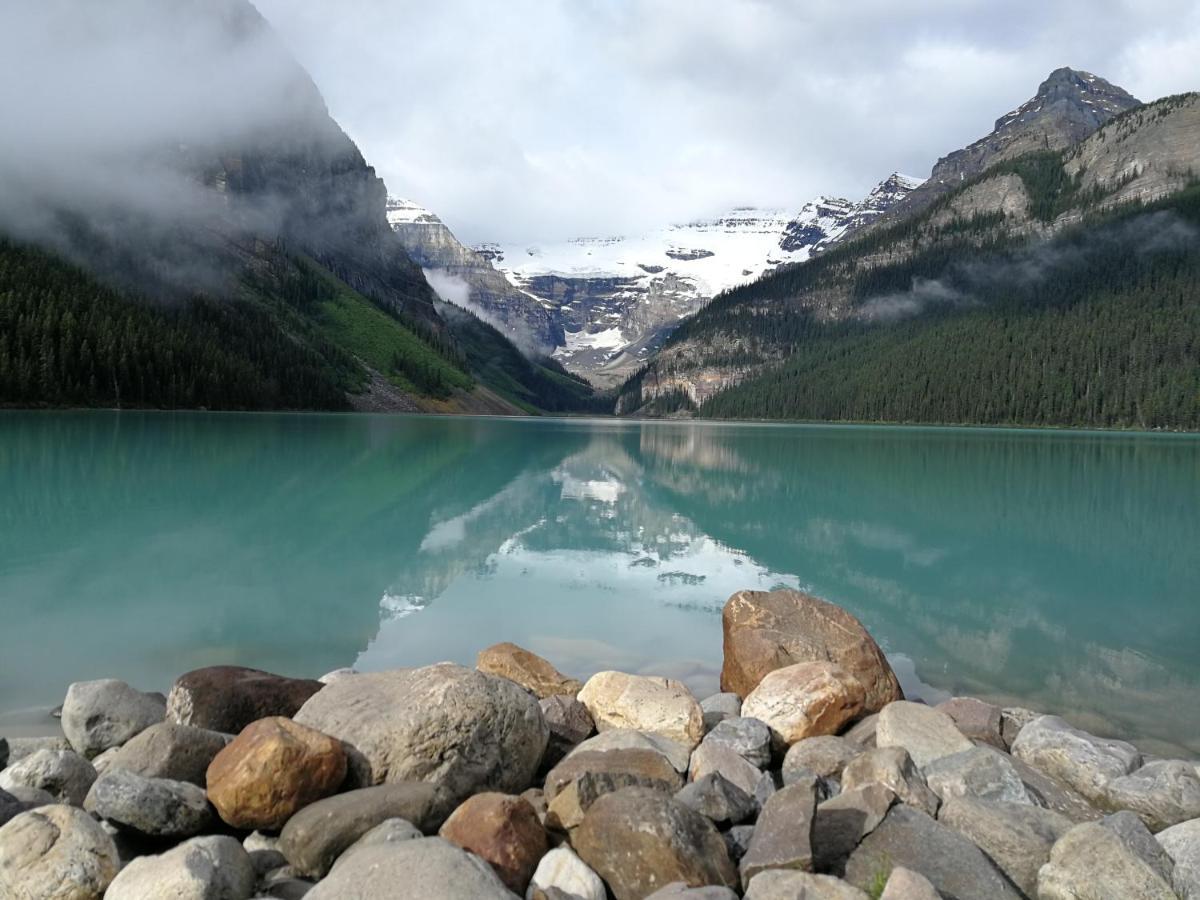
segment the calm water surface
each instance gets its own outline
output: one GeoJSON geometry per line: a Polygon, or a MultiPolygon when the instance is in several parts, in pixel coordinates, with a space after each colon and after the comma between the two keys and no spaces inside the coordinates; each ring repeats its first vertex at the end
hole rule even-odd
{"type": "Polygon", "coordinates": [[[736,589],[800,586],[852,609],[880,640],[909,688],[935,701],[950,691],[1053,710],[1095,731],[1140,735],[1159,752],[1200,754],[1200,438],[1010,431],[301,415],[0,413],[0,732],[59,702],[71,680],[112,676],[164,691],[177,673],[206,664],[235,663],[312,676],[340,666],[381,669],[450,659],[470,664],[480,647],[515,640],[581,677],[604,667],[675,675],[701,693],[715,690],[721,655],[719,608],[736,589]]]}

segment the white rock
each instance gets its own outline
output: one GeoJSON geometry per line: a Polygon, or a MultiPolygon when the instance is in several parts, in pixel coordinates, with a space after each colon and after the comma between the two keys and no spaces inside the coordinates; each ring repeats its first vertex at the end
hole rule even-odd
{"type": "Polygon", "coordinates": [[[587,681],[578,697],[592,716],[599,731],[627,728],[677,741],[693,749],[704,736],[703,714],[698,702],[682,682],[667,678],[634,675],[612,671],[599,672],[587,681]]]}
{"type": "Polygon", "coordinates": [[[745,699],[742,708],[743,717],[759,719],[769,727],[774,741],[781,748],[810,737],[835,734],[864,711],[866,692],[860,680],[841,666],[825,661],[799,663],[777,669],[765,675],[745,699]]]}
{"type": "Polygon", "coordinates": [[[590,868],[568,847],[562,846],[548,852],[538,864],[526,894],[526,900],[532,900],[535,890],[555,888],[581,900],[606,900],[607,895],[604,883],[596,873],[590,868]]]}

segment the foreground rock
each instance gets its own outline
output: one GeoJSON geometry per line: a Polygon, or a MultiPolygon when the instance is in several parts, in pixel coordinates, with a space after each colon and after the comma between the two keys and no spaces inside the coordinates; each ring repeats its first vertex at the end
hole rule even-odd
{"type": "Polygon", "coordinates": [[[406,820],[399,818],[390,818],[371,828],[338,856],[331,869],[336,869],[339,865],[343,865],[357,854],[372,847],[392,845],[426,837],[418,828],[406,820]]]}
{"type": "Polygon", "coordinates": [[[711,820],[720,827],[726,827],[740,823],[751,817],[758,809],[758,804],[753,797],[717,773],[711,773],[683,787],[675,796],[678,801],[711,820]]]}
{"type": "Polygon", "coordinates": [[[478,654],[476,666],[478,670],[487,674],[506,678],[520,685],[540,699],[544,699],[557,695],[577,696],[583,686],[580,682],[564,675],[545,659],[512,643],[499,643],[484,649],[478,654]]]}
{"type": "Polygon", "coordinates": [[[584,863],[570,848],[564,846],[549,851],[540,861],[533,876],[526,894],[526,900],[540,900],[549,896],[552,890],[572,900],[606,900],[607,892],[603,882],[597,874],[584,863]]]}
{"type": "Polygon", "coordinates": [[[552,765],[560,760],[594,733],[595,726],[590,714],[582,703],[573,697],[562,695],[554,695],[538,702],[549,732],[549,739],[544,764],[552,765]]]}
{"type": "Polygon", "coordinates": [[[13,764],[0,773],[0,788],[9,791],[24,787],[45,791],[57,800],[77,806],[81,806],[97,774],[92,764],[74,751],[41,749],[13,764]]]}
{"type": "Polygon", "coordinates": [[[1183,900],[1200,900],[1200,818],[1168,828],[1156,835],[1157,840],[1173,862],[1173,887],[1183,900]]]}
{"type": "Polygon", "coordinates": [[[331,684],[306,703],[294,720],[351,745],[350,764],[355,783],[367,785],[398,781],[426,781],[438,785],[448,805],[446,813],[469,795],[486,789],[518,794],[531,784],[548,742],[548,731],[536,699],[512,682],[446,662],[423,668],[357,675],[331,684]]]}
{"type": "Polygon", "coordinates": [[[547,774],[543,796],[548,804],[547,823],[556,829],[567,830],[577,827],[590,807],[600,797],[626,787],[644,787],[672,795],[682,787],[682,779],[668,760],[662,754],[650,749],[631,748],[606,751],[587,751],[571,754],[547,774]]]}
{"type": "Polygon", "coordinates": [[[605,752],[618,749],[648,749],[659,753],[665,757],[679,773],[687,772],[692,753],[692,746],[656,735],[642,733],[632,729],[615,729],[600,733],[576,746],[569,755],[586,752],[605,752]]]}
{"type": "Polygon", "coordinates": [[[1038,871],[1049,859],[1053,845],[1073,827],[1074,823],[1057,813],[1025,803],[984,801],[968,798],[948,800],[939,813],[939,821],[964,835],[980,848],[1014,884],[1030,897],[1036,896],[1038,871]]]}
{"type": "Polygon", "coordinates": [[[959,732],[973,741],[985,743],[999,750],[1007,752],[1010,746],[1003,738],[1003,711],[998,707],[970,697],[956,697],[937,705],[936,709],[949,717],[959,732]]]}
{"type": "Polygon", "coordinates": [[[901,747],[905,749],[919,768],[923,769],[938,759],[971,749],[975,745],[957,729],[948,715],[936,709],[917,703],[903,701],[890,704],[881,711],[876,729],[876,747],[901,747]]]}
{"type": "Polygon", "coordinates": [[[692,755],[689,772],[689,777],[693,782],[698,781],[711,774],[718,774],[755,799],[760,807],[775,790],[775,785],[771,775],[757,768],[728,746],[717,744],[702,744],[692,755]]]}
{"type": "Polygon", "coordinates": [[[207,790],[209,798],[223,820],[236,828],[278,830],[299,809],[336,791],[345,779],[347,760],[340,741],[284,717],[271,717],[254,722],[218,753],[207,770],[207,790]]]}
{"type": "Polygon", "coordinates": [[[1016,803],[1029,803],[1033,802],[1016,768],[1011,762],[1007,754],[988,746],[980,745],[955,754],[939,758],[922,770],[927,784],[944,801],[957,797],[969,797],[977,799],[1016,803]]]}
{"type": "Polygon", "coordinates": [[[892,808],[883,821],[860,845],[851,856],[846,867],[846,879],[861,889],[869,889],[882,872],[885,876],[896,866],[908,868],[922,875],[944,896],[964,900],[1015,900],[1022,896],[977,846],[955,831],[938,823],[924,813],[909,806],[897,805],[892,808]]]}
{"type": "Polygon", "coordinates": [[[812,778],[789,785],[777,792],[766,802],[755,826],[755,830],[748,849],[740,864],[741,885],[747,888],[756,875],[770,869],[795,869],[811,871],[813,867],[812,832],[816,806],[816,781],[812,778]]]}
{"type": "Polygon", "coordinates": [[[879,900],[941,900],[940,896],[929,881],[924,876],[903,867],[896,867],[891,871],[884,889],[880,896],[879,900]]]}
{"type": "Polygon", "coordinates": [[[815,775],[822,778],[840,780],[845,766],[863,752],[862,748],[845,737],[827,735],[805,739],[791,745],[782,763],[782,779],[786,785],[809,775],[815,775]]]}
{"type": "Polygon", "coordinates": [[[170,838],[183,838],[198,835],[211,825],[213,816],[204,791],[193,784],[165,779],[149,779],[125,770],[113,770],[100,776],[91,787],[84,804],[86,810],[105,820],[147,836],[170,838]]]}
{"type": "Polygon", "coordinates": [[[772,758],[772,733],[767,724],[761,720],[747,716],[738,716],[724,719],[713,727],[704,737],[703,743],[723,745],[737,753],[757,768],[764,768],[770,765],[772,758]]]}
{"type": "Polygon", "coordinates": [[[434,832],[443,821],[437,812],[440,802],[432,785],[420,782],[399,782],[381,786],[351,791],[322,800],[305,807],[292,817],[281,831],[278,847],[291,865],[304,875],[316,878],[323,877],[342,853],[372,829],[389,819],[400,818],[411,823],[427,834],[434,832]]]}
{"type": "Polygon", "coordinates": [[[453,844],[473,853],[489,864],[504,884],[515,893],[523,895],[540,859],[548,850],[548,838],[532,806],[520,797],[495,793],[476,794],[460,805],[440,829],[439,836],[453,844]]]}
{"type": "Polygon", "coordinates": [[[879,784],[891,790],[902,802],[921,810],[930,816],[935,815],[940,804],[939,798],[928,786],[909,755],[903,748],[891,747],[867,751],[845,766],[842,776],[843,791],[849,791],[872,784],[879,784]]]}
{"type": "Polygon", "coordinates": [[[1152,831],[1159,831],[1200,816],[1200,776],[1192,764],[1176,760],[1161,760],[1148,763],[1130,774],[1112,779],[1105,788],[1103,803],[1107,808],[1134,811],[1152,831]]]}
{"type": "Polygon", "coordinates": [[[165,778],[205,786],[207,769],[213,758],[225,747],[230,737],[220,733],[173,722],[161,722],[151,726],[111,753],[106,762],[105,770],[122,769],[149,778],[165,778]]]}
{"type": "Polygon", "coordinates": [[[682,683],[673,679],[634,675],[606,670],[591,677],[580,692],[578,698],[587,708],[599,730],[631,729],[650,735],[655,735],[679,742],[691,748],[696,746],[704,736],[703,714],[698,702],[682,683]]]}
{"type": "Polygon", "coordinates": [[[700,704],[704,717],[705,730],[711,730],[724,719],[741,716],[741,696],[731,692],[721,692],[703,699],[700,704]]]}
{"type": "Polygon", "coordinates": [[[254,669],[234,666],[214,666],[194,670],[178,677],[167,698],[167,717],[174,722],[229,734],[236,734],[252,722],[270,716],[293,716],[308,699],[324,687],[321,681],[289,678],[254,669]]]}
{"type": "Polygon", "coordinates": [[[109,679],[72,683],[68,689],[62,708],[61,727],[72,748],[89,759],[104,751],[121,745],[150,726],[163,720],[166,713],[165,703],[160,696],[142,693],[123,681],[109,679]]]}
{"type": "Polygon", "coordinates": [[[1066,784],[1093,803],[1103,801],[1110,782],[1137,769],[1142,763],[1141,753],[1128,743],[1100,738],[1074,728],[1058,717],[1042,716],[1023,726],[1012,748],[1013,755],[1042,772],[1066,784]]]}
{"type": "Polygon", "coordinates": [[[816,875],[800,871],[770,870],[761,873],[752,879],[745,894],[746,900],[867,900],[868,895],[843,881],[826,875],[816,875]]]}
{"type": "Polygon", "coordinates": [[[733,888],[738,882],[736,871],[728,856],[725,844],[712,822],[668,796],[646,788],[627,788],[600,798],[593,805],[572,837],[572,845],[582,860],[602,877],[618,900],[639,900],[658,888],[677,881],[693,886],[715,885],[733,888]]]}
{"type": "Polygon", "coordinates": [[[507,889],[489,865],[478,857],[440,838],[432,837],[367,848],[354,855],[306,894],[306,900],[378,900],[389,897],[411,897],[426,900],[449,900],[468,897],[474,900],[511,900],[516,896],[507,889]]]}
{"type": "Polygon", "coordinates": [[[861,681],[839,665],[822,661],[801,663],[777,669],[766,674],[744,701],[742,711],[745,716],[759,719],[769,727],[774,741],[778,747],[786,747],[808,737],[835,734],[864,712],[865,694],[861,681]]]}
{"type": "Polygon", "coordinates": [[[868,784],[862,787],[844,791],[820,804],[816,810],[813,826],[814,865],[817,871],[843,876],[847,860],[863,839],[878,827],[897,800],[896,794],[882,784],[868,784]]]}
{"type": "Polygon", "coordinates": [[[1038,900],[1104,900],[1118,897],[1122,900],[1176,900],[1176,895],[1158,871],[1123,841],[1116,832],[1099,823],[1084,823],[1073,828],[1053,846],[1049,863],[1041,869],[1038,878],[1038,900]]]}
{"type": "Polygon", "coordinates": [[[56,804],[22,813],[0,828],[0,897],[16,900],[100,900],[118,872],[120,863],[114,842],[95,821],[81,809],[56,804]]]}
{"type": "Polygon", "coordinates": [[[112,882],[103,900],[154,900],[160,898],[175,900],[247,900],[255,890],[255,872],[249,856],[238,840],[227,836],[205,836],[191,839],[160,855],[139,857],[131,861],[112,882]]]}
{"type": "Polygon", "coordinates": [[[768,672],[803,662],[833,662],[858,678],[865,691],[865,710],[874,712],[903,696],[897,679],[879,647],[855,617],[845,610],[806,594],[789,589],[769,592],[745,591],[734,594],[725,605],[722,616],[724,659],[721,675],[721,689],[747,697],[768,672]]]}

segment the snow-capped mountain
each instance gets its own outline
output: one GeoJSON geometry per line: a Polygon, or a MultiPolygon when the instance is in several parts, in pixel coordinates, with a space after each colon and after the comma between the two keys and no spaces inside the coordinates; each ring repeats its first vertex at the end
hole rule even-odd
{"type": "Polygon", "coordinates": [[[565,366],[602,386],[617,385],[644,363],[680,320],[691,314],[721,292],[756,279],[779,266],[801,262],[840,239],[850,229],[875,218],[918,186],[921,180],[896,174],[889,177],[860,202],[824,196],[807,204],[798,212],[740,208],[720,218],[658,229],[636,237],[579,238],[558,243],[529,246],[481,245],[477,255],[488,258],[521,292],[538,297],[554,312],[565,338],[554,354],[565,366]]]}

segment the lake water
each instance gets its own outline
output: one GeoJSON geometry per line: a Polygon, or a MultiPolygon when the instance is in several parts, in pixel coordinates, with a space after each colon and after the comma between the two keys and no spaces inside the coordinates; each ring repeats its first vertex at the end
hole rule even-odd
{"type": "Polygon", "coordinates": [[[720,608],[735,589],[800,586],[851,609],[882,643],[909,689],[933,701],[956,692],[1053,711],[1095,731],[1139,736],[1152,751],[1200,755],[1200,440],[1196,437],[1017,431],[368,416],[117,413],[0,413],[0,730],[39,725],[72,680],[117,676],[146,689],[166,690],[177,673],[208,664],[235,663],[313,677],[343,665],[368,670],[452,660],[470,664],[479,648],[504,639],[519,642],[580,677],[604,668],[679,676],[701,694],[715,690],[721,655],[720,608]]]}

